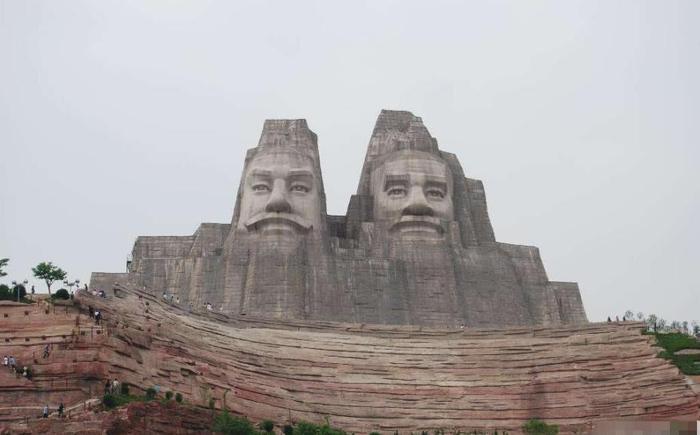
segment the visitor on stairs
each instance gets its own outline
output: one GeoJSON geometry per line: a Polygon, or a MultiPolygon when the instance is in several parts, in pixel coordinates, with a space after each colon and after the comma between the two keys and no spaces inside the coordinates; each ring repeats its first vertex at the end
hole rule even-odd
{"type": "Polygon", "coordinates": [[[3,364],[6,368],[9,364],[9,359],[7,355],[6,354],[3,358],[3,364]]]}
{"type": "Polygon", "coordinates": [[[63,402],[61,402],[58,408],[58,416],[62,418],[63,417],[63,413],[65,408],[63,402]]]}
{"type": "Polygon", "coordinates": [[[43,418],[48,418],[49,413],[49,409],[48,405],[44,405],[43,410],[43,418]]]}

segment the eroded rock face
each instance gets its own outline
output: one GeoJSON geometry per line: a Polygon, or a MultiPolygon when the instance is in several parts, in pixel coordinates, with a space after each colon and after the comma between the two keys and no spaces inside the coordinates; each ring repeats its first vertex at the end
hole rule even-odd
{"type": "MultiPolygon", "coordinates": [[[[158,386],[160,397],[167,391],[182,393],[186,406],[226,408],[257,421],[269,419],[280,425],[303,420],[320,423],[327,416],[333,424],[351,433],[444,431],[518,432],[523,423],[534,416],[559,425],[564,433],[586,433],[598,422],[615,420],[696,420],[700,415],[699,397],[676,367],[658,356],[651,337],[640,334],[644,324],[631,322],[542,327],[516,327],[493,329],[430,328],[407,325],[365,325],[322,321],[282,320],[204,313],[190,313],[145,292],[117,286],[120,297],[101,298],[80,292],[75,299],[82,307],[62,307],[46,312],[38,307],[0,306],[0,336],[7,352],[32,365],[34,376],[30,381],[0,372],[0,433],[7,424],[21,432],[26,416],[30,427],[72,432],[83,416],[95,416],[86,426],[104,430],[114,421],[86,411],[83,400],[102,395],[106,378],[128,384],[133,394],[143,394],[146,388],[158,386]],[[41,407],[47,403],[54,412],[60,400],[67,406],[70,427],[40,422],[41,407]],[[103,325],[95,326],[85,313],[87,305],[98,309],[105,315],[103,325]],[[47,359],[40,355],[46,343],[55,343],[47,359]]],[[[207,427],[196,412],[171,408],[164,413],[136,407],[145,412],[130,417],[131,409],[116,417],[145,433],[169,431],[187,423],[192,429],[207,427]],[[167,412],[178,413],[169,421],[167,412]]]]}
{"type": "Polygon", "coordinates": [[[557,325],[587,322],[577,284],[549,281],[536,247],[497,243],[490,224],[482,182],[467,178],[455,155],[440,150],[420,118],[408,112],[382,110],[370,140],[357,191],[343,216],[327,216],[317,139],[304,120],[266,120],[258,146],[248,151],[231,224],[202,224],[194,235],[185,237],[139,237],[133,249],[133,259],[127,275],[93,274],[92,287],[110,287],[115,281],[159,294],[175,295],[184,307],[197,312],[209,304],[214,311],[228,314],[285,319],[314,319],[364,323],[453,326],[557,325]]]}

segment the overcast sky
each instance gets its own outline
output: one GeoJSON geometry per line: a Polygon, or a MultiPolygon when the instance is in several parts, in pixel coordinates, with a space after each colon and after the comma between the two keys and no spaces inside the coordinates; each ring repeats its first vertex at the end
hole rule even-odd
{"type": "Polygon", "coordinates": [[[357,186],[365,151],[376,117],[382,108],[408,110],[421,117],[443,150],[457,154],[468,177],[484,180],[493,227],[498,241],[539,246],[550,280],[578,281],[589,320],[602,320],[630,309],[678,320],[700,320],[700,26],[700,1],[438,1],[190,1],[0,1],[0,257],[10,257],[9,274],[0,281],[29,278],[43,292],[45,285],[31,279],[31,266],[50,260],[67,270],[71,279],[87,280],[92,271],[125,271],[125,261],[137,235],[190,235],[201,222],[230,222],[246,149],[256,145],[265,118],[306,118],[318,136],[329,214],[343,214],[357,186]]]}

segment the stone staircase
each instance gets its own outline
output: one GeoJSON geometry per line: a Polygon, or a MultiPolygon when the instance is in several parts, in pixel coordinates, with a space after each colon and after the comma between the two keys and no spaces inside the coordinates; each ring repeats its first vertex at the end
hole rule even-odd
{"type": "Polygon", "coordinates": [[[45,403],[55,410],[60,402],[68,404],[81,402],[91,396],[93,390],[98,391],[97,383],[104,377],[100,366],[95,364],[103,344],[104,328],[90,325],[89,319],[74,306],[54,306],[43,301],[33,304],[4,304],[0,306],[0,341],[3,345],[1,354],[14,355],[19,367],[29,366],[33,374],[31,380],[11,373],[9,369],[0,371],[0,396],[2,405],[0,409],[0,422],[17,421],[40,416],[45,403]],[[49,357],[43,358],[44,349],[47,344],[50,348],[49,357]]]}

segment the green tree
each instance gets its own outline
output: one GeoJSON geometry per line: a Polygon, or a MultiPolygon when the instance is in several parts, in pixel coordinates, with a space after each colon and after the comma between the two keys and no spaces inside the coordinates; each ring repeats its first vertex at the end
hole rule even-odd
{"type": "Polygon", "coordinates": [[[0,277],[6,276],[7,274],[3,269],[6,267],[9,261],[9,258],[3,258],[1,259],[0,260],[0,277]]]}
{"type": "Polygon", "coordinates": [[[320,425],[303,421],[296,424],[293,429],[293,435],[347,435],[347,433],[340,429],[330,426],[327,417],[325,423],[320,425]]]}
{"type": "Polygon", "coordinates": [[[259,425],[258,427],[265,432],[270,434],[273,433],[274,428],[274,424],[275,423],[270,420],[263,420],[259,425]]]}
{"type": "Polygon", "coordinates": [[[257,435],[258,433],[250,422],[245,418],[231,416],[228,411],[224,411],[217,416],[212,427],[213,431],[222,433],[228,435],[257,435]]]}
{"type": "Polygon", "coordinates": [[[12,292],[12,300],[17,301],[18,299],[18,291],[19,293],[19,298],[23,300],[26,296],[26,290],[25,286],[21,284],[18,284],[13,287],[12,292]]]}
{"type": "Polygon", "coordinates": [[[149,387],[146,391],[146,399],[148,400],[152,400],[156,397],[157,393],[156,389],[153,387],[149,387]]]}
{"type": "Polygon", "coordinates": [[[113,395],[108,393],[103,396],[102,401],[103,405],[108,409],[114,408],[117,404],[117,400],[116,399],[113,395]]]}
{"type": "Polygon", "coordinates": [[[63,280],[67,277],[67,273],[58,267],[53,265],[52,262],[42,262],[32,269],[33,274],[36,278],[41,279],[45,281],[48,289],[49,295],[51,295],[51,286],[53,282],[63,280]]]}
{"type": "Polygon", "coordinates": [[[657,332],[657,327],[658,327],[657,323],[658,317],[654,314],[650,314],[647,318],[648,331],[649,330],[655,332],[657,332]]]}
{"type": "Polygon", "coordinates": [[[13,297],[12,292],[8,286],[4,284],[0,284],[0,300],[13,300],[13,297]]]}
{"type": "Polygon", "coordinates": [[[664,332],[666,327],[667,323],[665,319],[659,317],[657,320],[658,328],[659,331],[664,332]]]}
{"type": "Polygon", "coordinates": [[[557,425],[551,425],[547,424],[543,421],[538,419],[531,419],[521,427],[524,433],[530,435],[555,435],[559,433],[559,429],[557,425]]]}
{"type": "Polygon", "coordinates": [[[52,298],[57,299],[61,299],[66,300],[70,299],[70,295],[66,289],[62,288],[61,287],[52,297],[52,298]]]}

